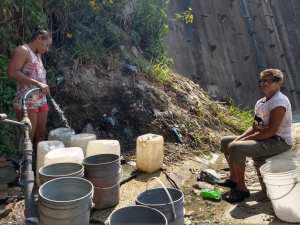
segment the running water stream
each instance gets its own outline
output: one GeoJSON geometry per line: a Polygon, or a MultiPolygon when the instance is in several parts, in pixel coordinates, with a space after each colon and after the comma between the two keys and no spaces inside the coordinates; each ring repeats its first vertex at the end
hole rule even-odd
{"type": "Polygon", "coordinates": [[[64,114],[64,112],[56,102],[52,96],[50,95],[49,94],[49,99],[50,99],[56,111],[57,111],[60,116],[63,123],[64,123],[65,127],[70,128],[71,128],[67,119],[64,114]]]}

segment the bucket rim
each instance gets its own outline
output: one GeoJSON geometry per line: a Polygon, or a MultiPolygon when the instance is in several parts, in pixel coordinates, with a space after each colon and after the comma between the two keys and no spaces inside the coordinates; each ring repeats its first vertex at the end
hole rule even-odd
{"type": "Polygon", "coordinates": [[[298,173],[300,173],[300,160],[299,163],[299,168],[298,168],[284,172],[280,172],[276,173],[272,172],[267,172],[263,170],[267,168],[268,167],[269,167],[272,162],[270,161],[268,161],[259,168],[260,171],[263,176],[267,175],[269,176],[280,177],[293,174],[298,173]]]}
{"type": "Polygon", "coordinates": [[[92,133],[77,133],[79,134],[75,134],[71,136],[71,139],[75,137],[94,137],[92,138],[96,137],[96,135],[92,133]]]}
{"type": "Polygon", "coordinates": [[[83,199],[84,199],[88,196],[93,196],[94,192],[94,186],[89,180],[79,177],[59,177],[61,178],[56,178],[46,182],[40,186],[38,193],[39,193],[39,196],[43,197],[41,198],[49,202],[56,203],[66,203],[64,202],[72,203],[77,202],[83,199]],[[79,198],[77,198],[73,200],[63,201],[53,200],[46,197],[41,193],[41,191],[44,187],[45,186],[51,182],[54,182],[58,180],[63,180],[70,179],[80,180],[85,182],[89,184],[91,188],[91,190],[85,195],[79,198]]]}
{"type": "Polygon", "coordinates": [[[118,144],[119,145],[120,144],[118,140],[108,139],[102,139],[98,140],[92,140],[90,141],[92,144],[95,143],[111,142],[111,144],[118,144]]]}
{"type": "Polygon", "coordinates": [[[156,209],[148,206],[142,205],[130,205],[132,206],[128,206],[118,209],[114,210],[110,215],[108,219],[109,223],[109,225],[111,225],[111,219],[114,214],[119,211],[122,210],[129,208],[146,208],[156,212],[162,216],[164,218],[165,224],[166,225],[168,224],[168,221],[166,217],[163,213],[156,209]]]}
{"type": "Polygon", "coordinates": [[[58,178],[61,177],[70,176],[78,174],[79,172],[83,172],[84,170],[84,169],[83,165],[82,165],[78,163],[54,163],[56,164],[52,164],[44,166],[39,169],[39,174],[45,177],[52,177],[54,176],[58,178]],[[69,164],[76,165],[80,166],[80,170],[78,170],[78,171],[66,174],[59,175],[55,174],[45,174],[42,170],[46,168],[47,167],[55,166],[59,165],[63,165],[61,164],[69,164]]]}
{"type": "Polygon", "coordinates": [[[154,190],[160,189],[164,190],[164,189],[159,187],[157,188],[152,188],[144,191],[138,195],[136,199],[136,203],[146,206],[157,206],[170,205],[175,204],[182,201],[183,203],[184,201],[184,195],[182,191],[178,189],[169,187],[166,189],[170,190],[174,190],[180,193],[181,195],[181,197],[176,200],[171,199],[174,201],[162,204],[153,204],[143,203],[138,200],[140,196],[144,194],[149,191],[154,190]]]}
{"type": "Polygon", "coordinates": [[[99,154],[95,155],[89,156],[84,159],[82,163],[85,166],[93,166],[102,165],[106,165],[118,162],[120,161],[120,156],[116,154],[99,154]],[[118,158],[116,159],[108,162],[100,163],[88,163],[87,160],[93,157],[97,157],[102,156],[105,155],[115,156],[118,158]]]}

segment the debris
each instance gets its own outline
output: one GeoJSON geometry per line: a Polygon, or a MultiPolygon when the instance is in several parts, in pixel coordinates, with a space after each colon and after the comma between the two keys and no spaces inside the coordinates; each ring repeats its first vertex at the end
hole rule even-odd
{"type": "Polygon", "coordinates": [[[179,129],[178,131],[178,128],[174,127],[172,128],[171,129],[171,130],[177,141],[178,142],[181,144],[183,144],[182,138],[182,134],[181,136],[179,129]]]}
{"type": "Polygon", "coordinates": [[[86,124],[84,128],[82,129],[82,133],[88,133],[95,134],[96,133],[94,129],[92,124],[91,123],[87,123],[89,124],[86,124]]]}
{"type": "Polygon", "coordinates": [[[221,182],[220,178],[217,177],[209,172],[205,171],[201,171],[197,177],[197,181],[202,181],[212,184],[217,184],[221,182]]]}
{"type": "Polygon", "coordinates": [[[12,209],[10,208],[5,207],[4,209],[0,209],[0,219],[5,218],[7,215],[8,217],[8,214],[12,212],[12,209]]]}
{"type": "Polygon", "coordinates": [[[131,75],[129,74],[137,74],[138,70],[136,66],[128,64],[124,64],[122,69],[123,73],[131,75]]]}
{"type": "Polygon", "coordinates": [[[193,187],[197,188],[198,189],[213,189],[214,187],[214,186],[210,184],[205,182],[200,181],[196,183],[193,187]]]}
{"type": "Polygon", "coordinates": [[[125,163],[131,166],[136,167],[136,162],[132,161],[127,161],[129,162],[125,163]]]}
{"type": "Polygon", "coordinates": [[[200,193],[201,197],[206,200],[219,201],[221,201],[222,197],[222,193],[220,191],[212,189],[203,189],[200,193]]]}
{"type": "Polygon", "coordinates": [[[6,161],[6,162],[1,164],[3,165],[0,167],[0,186],[1,184],[5,184],[14,183],[16,181],[17,175],[15,168],[11,163],[6,161]],[[6,166],[4,166],[5,163],[6,166]]]}

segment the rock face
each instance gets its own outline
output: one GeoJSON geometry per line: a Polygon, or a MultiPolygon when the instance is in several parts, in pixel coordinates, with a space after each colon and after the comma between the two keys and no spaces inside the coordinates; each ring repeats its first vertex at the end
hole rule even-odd
{"type": "Polygon", "coordinates": [[[210,95],[218,99],[232,98],[239,104],[252,107],[256,100],[261,94],[258,87],[258,73],[265,68],[279,68],[286,74],[287,78],[283,90],[289,97],[295,110],[299,110],[300,90],[300,78],[298,74],[300,67],[300,1],[294,0],[269,0],[265,1],[257,0],[173,0],[169,10],[169,22],[170,32],[166,40],[170,56],[174,58],[174,70],[198,83],[207,90],[210,95]],[[194,20],[193,24],[186,24],[175,19],[175,13],[186,11],[189,7],[193,9],[194,20]]]}

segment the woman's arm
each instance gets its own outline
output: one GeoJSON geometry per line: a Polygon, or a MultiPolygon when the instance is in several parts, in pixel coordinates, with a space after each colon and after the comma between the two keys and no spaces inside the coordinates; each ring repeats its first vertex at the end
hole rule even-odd
{"type": "Polygon", "coordinates": [[[254,133],[248,136],[243,138],[243,140],[263,140],[271,137],[275,135],[278,130],[281,123],[284,117],[286,110],[286,108],[282,106],[277,106],[279,107],[275,107],[270,113],[270,118],[268,127],[261,128],[257,128],[254,133]]]}
{"type": "Polygon", "coordinates": [[[255,132],[253,127],[249,127],[244,133],[237,137],[234,141],[238,141],[248,136],[253,134],[255,132]]]}
{"type": "Polygon", "coordinates": [[[27,58],[27,51],[24,47],[20,46],[15,50],[12,58],[8,66],[8,74],[9,78],[17,81],[22,84],[27,85],[34,85],[40,88],[43,92],[43,93],[47,94],[49,91],[48,85],[42,83],[25,75],[21,70],[26,62],[27,58]]]}

